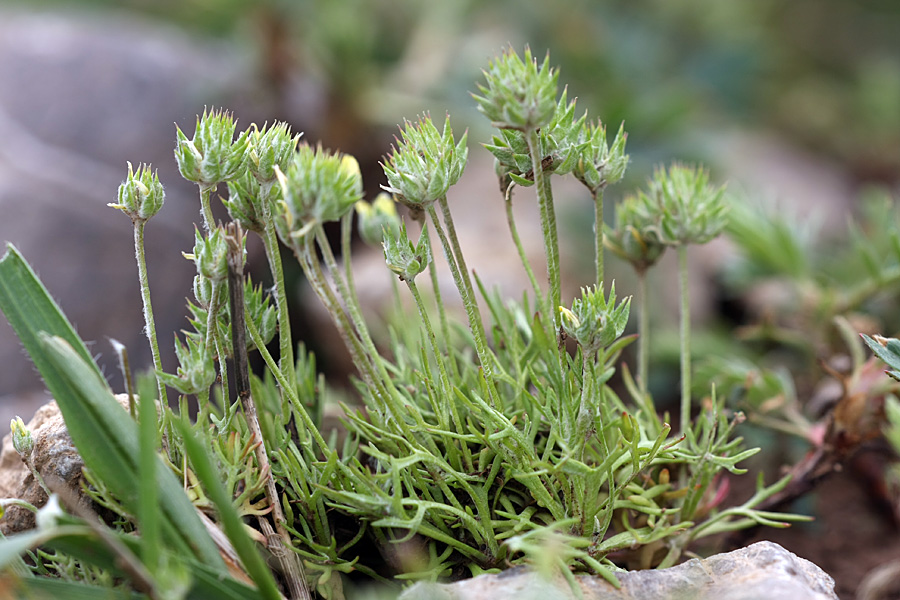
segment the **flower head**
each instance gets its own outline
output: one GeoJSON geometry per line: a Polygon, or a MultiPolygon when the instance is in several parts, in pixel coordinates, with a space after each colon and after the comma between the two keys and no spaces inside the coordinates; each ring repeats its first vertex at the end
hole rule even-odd
{"type": "Polygon", "coordinates": [[[635,195],[626,196],[616,207],[616,229],[604,225],[604,245],[621,258],[629,262],[639,273],[643,273],[657,262],[664,252],[667,246],[660,241],[658,232],[661,215],[656,203],[642,190],[635,195]]]}
{"type": "Polygon", "coordinates": [[[399,231],[401,222],[397,212],[394,200],[386,193],[382,192],[378,194],[372,204],[360,199],[355,206],[358,218],[358,230],[362,239],[368,244],[375,246],[381,245],[384,237],[384,229],[389,229],[396,235],[399,231]]]}
{"type": "Polygon", "coordinates": [[[227,260],[228,249],[227,242],[224,237],[223,231],[220,226],[205,237],[195,227],[195,245],[192,253],[183,253],[184,257],[194,262],[198,273],[201,277],[211,281],[222,282],[227,278],[228,269],[227,260]]]}
{"type": "Polygon", "coordinates": [[[405,121],[401,136],[382,166],[389,184],[381,188],[395,196],[397,200],[411,207],[424,207],[445,196],[449,188],[459,180],[467,162],[466,132],[462,136],[457,144],[454,139],[448,115],[445,120],[443,132],[439,132],[430,117],[426,115],[414,123],[405,121]]]}
{"type": "Polygon", "coordinates": [[[119,202],[107,204],[109,206],[121,210],[135,222],[146,221],[158,213],[164,203],[165,195],[164,189],[155,171],[151,173],[149,165],[141,165],[135,173],[129,161],[127,179],[119,186],[117,198],[119,202]]]}
{"type": "Polygon", "coordinates": [[[621,125],[611,146],[607,145],[606,128],[601,122],[584,125],[584,135],[586,142],[582,148],[573,169],[576,178],[580,181],[594,194],[609,184],[617,182],[623,178],[630,157],[624,153],[627,135],[624,131],[624,124],[621,125]]]}
{"type": "Polygon", "coordinates": [[[195,133],[193,138],[189,140],[177,124],[177,143],[175,155],[179,170],[184,178],[207,187],[212,187],[219,183],[239,177],[246,166],[246,158],[249,141],[249,131],[245,131],[234,141],[236,124],[231,114],[224,111],[204,111],[203,116],[197,118],[195,133]]]}
{"type": "Polygon", "coordinates": [[[282,200],[276,225],[279,232],[286,244],[292,245],[296,239],[304,236],[317,224],[338,220],[345,215],[362,196],[362,182],[358,164],[352,156],[323,150],[320,145],[314,149],[306,144],[301,144],[285,172],[276,167],[276,174],[281,190],[282,200]]]}
{"type": "MultiPolygon", "coordinates": [[[[557,105],[550,123],[540,130],[538,152],[541,157],[544,171],[562,175],[572,171],[586,143],[583,132],[586,113],[576,119],[575,100],[569,102],[567,98],[567,90],[564,90],[557,105]]],[[[484,146],[495,156],[496,162],[495,168],[502,182],[508,177],[520,185],[527,187],[534,184],[534,177],[531,157],[524,133],[519,130],[501,129],[498,135],[493,136],[492,143],[484,146]]]]}
{"type": "Polygon", "coordinates": [[[724,228],[727,223],[728,206],[724,196],[724,186],[718,187],[710,184],[708,171],[700,168],[674,164],[667,170],[658,168],[649,182],[648,194],[658,206],[661,213],[659,232],[660,241],[666,245],[705,244],[718,235],[724,228]]]}
{"type": "Polygon", "coordinates": [[[478,104],[478,108],[498,129],[513,129],[523,131],[539,129],[550,123],[555,111],[558,82],[558,71],[549,68],[549,53],[540,67],[532,55],[530,48],[525,47],[524,60],[510,47],[500,57],[492,61],[484,72],[486,84],[478,86],[481,95],[472,95],[478,104]]]}
{"type": "Polygon", "coordinates": [[[625,331],[630,311],[630,296],[616,306],[615,284],[611,286],[608,299],[604,298],[603,290],[596,286],[582,289],[582,297],[574,299],[571,310],[560,306],[561,324],[565,332],[577,341],[585,354],[593,354],[608,346],[625,331]]]}
{"type": "Polygon", "coordinates": [[[277,122],[269,128],[265,124],[261,130],[254,125],[250,138],[248,154],[248,171],[262,184],[273,184],[276,180],[275,166],[285,171],[298,145],[301,134],[292,135],[290,128],[285,122],[277,122]]]}

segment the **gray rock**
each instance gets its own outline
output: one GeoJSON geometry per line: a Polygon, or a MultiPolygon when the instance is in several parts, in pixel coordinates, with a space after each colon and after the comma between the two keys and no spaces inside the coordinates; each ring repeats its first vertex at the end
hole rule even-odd
{"type": "MultiPolygon", "coordinates": [[[[618,590],[601,578],[581,575],[577,578],[584,600],[837,600],[833,579],[813,563],[799,557],[772,542],[758,542],[748,547],[702,559],[693,559],[670,569],[626,572],[617,574],[622,586],[618,590]]],[[[400,595],[401,600],[493,600],[502,599],[531,600],[569,600],[576,597],[561,575],[550,582],[526,568],[516,568],[497,575],[486,575],[446,585],[417,584],[400,595]]]]}

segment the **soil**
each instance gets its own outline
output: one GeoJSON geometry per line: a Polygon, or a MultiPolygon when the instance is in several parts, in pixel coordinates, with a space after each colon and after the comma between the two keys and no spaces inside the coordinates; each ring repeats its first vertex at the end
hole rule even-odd
{"type": "MultiPolygon", "coordinates": [[[[809,495],[796,503],[790,510],[815,515],[815,521],[808,523],[798,523],[787,529],[757,528],[751,536],[740,541],[742,545],[764,540],[776,542],[797,555],[815,563],[835,579],[835,591],[842,600],[863,600],[856,592],[860,585],[874,569],[889,562],[900,560],[900,530],[896,514],[885,487],[883,478],[885,459],[878,452],[867,452],[859,455],[847,464],[843,470],[828,477],[809,495]]],[[[878,600],[900,600],[900,595],[879,596],[878,600]]]]}

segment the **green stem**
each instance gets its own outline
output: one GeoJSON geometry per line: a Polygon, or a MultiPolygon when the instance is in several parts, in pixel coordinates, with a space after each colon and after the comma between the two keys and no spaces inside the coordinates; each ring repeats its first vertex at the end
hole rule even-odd
{"type": "Polygon", "coordinates": [[[604,210],[604,188],[600,187],[592,193],[595,207],[595,250],[596,254],[595,258],[597,285],[601,290],[604,285],[604,249],[603,240],[604,210]]]}
{"type": "Polygon", "coordinates": [[[691,368],[690,345],[690,311],[688,282],[687,245],[681,245],[677,248],[679,263],[681,306],[681,330],[680,334],[681,342],[681,431],[683,434],[690,426],[691,400],[691,368]]]}
{"type": "Polygon", "coordinates": [[[210,197],[212,190],[216,188],[216,184],[206,185],[208,184],[198,184],[200,193],[201,211],[205,232],[210,233],[214,224],[214,219],[211,207],[210,197]]]}
{"type": "Polygon", "coordinates": [[[262,237],[267,258],[273,278],[274,292],[278,315],[279,331],[279,367],[285,375],[289,385],[296,386],[296,366],[291,331],[290,319],[279,243],[269,205],[269,196],[271,185],[261,187],[262,193],[261,199],[264,209],[265,228],[262,237]]]}
{"type": "Polygon", "coordinates": [[[547,264],[549,288],[547,312],[550,316],[554,338],[559,326],[559,318],[557,314],[557,307],[561,305],[560,263],[555,213],[549,179],[543,172],[543,157],[539,155],[539,134],[537,130],[529,130],[525,135],[532,161],[533,175],[539,203],[545,253],[547,257],[547,264]]]}
{"type": "Polygon", "coordinates": [[[505,194],[505,203],[508,226],[513,240],[527,275],[535,294],[535,302],[536,306],[542,306],[544,303],[544,299],[530,262],[527,257],[516,226],[514,216],[512,204],[512,191],[515,184],[510,182],[505,194]]]}
{"type": "Polygon", "coordinates": [[[277,366],[271,354],[265,346],[264,341],[249,313],[249,311],[245,306],[245,316],[247,331],[259,351],[261,356],[288,397],[289,401],[303,420],[309,432],[326,455],[330,448],[320,432],[314,421],[300,401],[295,388],[289,387],[286,377],[277,366]]]}
{"type": "MultiPolygon", "coordinates": [[[[154,367],[157,372],[162,372],[162,367],[151,301],[144,245],[144,229],[145,221],[134,221],[134,237],[136,258],[144,311],[145,325],[145,330],[150,346],[154,367]]],[[[157,376],[157,383],[160,399],[163,405],[167,405],[167,396],[165,386],[157,376]]]]}
{"type": "Polygon", "coordinates": [[[649,300],[647,294],[647,288],[646,271],[638,271],[638,293],[640,300],[638,316],[638,388],[642,395],[646,395],[648,387],[649,331],[649,300]]]}
{"type": "MultiPolygon", "coordinates": [[[[454,380],[459,380],[459,373],[457,364],[452,349],[452,340],[446,310],[442,300],[437,270],[435,261],[432,259],[428,265],[429,274],[433,290],[434,298],[439,317],[439,322],[444,345],[447,353],[447,358],[450,364],[450,370],[454,380]]],[[[427,225],[427,220],[423,219],[421,235],[425,236],[425,243],[427,244],[429,256],[434,256],[430,236],[427,225]]]]}
{"type": "Polygon", "coordinates": [[[230,397],[227,373],[227,354],[220,336],[218,326],[217,317],[221,304],[221,286],[220,282],[212,281],[212,289],[210,302],[207,311],[207,328],[206,345],[208,349],[214,349],[216,353],[219,369],[223,395],[223,406],[227,408],[230,401],[230,397]]]}
{"type": "MultiPolygon", "coordinates": [[[[439,346],[425,306],[418,288],[412,279],[406,282],[414,298],[426,329],[427,334],[439,371],[443,400],[449,406],[452,420],[456,431],[461,432],[465,431],[457,410],[456,402],[441,350],[439,346]]],[[[461,442],[466,468],[472,471],[473,465],[471,456],[466,442],[461,442]]],[[[441,428],[449,431],[449,424],[439,406],[435,413],[442,419],[441,428]]],[[[456,447],[452,440],[445,444],[455,453],[456,447]]]]}
{"type": "MultiPolygon", "coordinates": [[[[358,297],[351,286],[352,274],[346,281],[342,276],[325,233],[321,225],[316,225],[315,230],[315,239],[328,269],[331,273],[339,294],[343,302],[352,324],[366,352],[386,387],[390,385],[391,379],[371,336],[367,325],[362,315],[362,311],[358,297]]],[[[344,259],[347,273],[351,273],[349,247],[349,229],[346,244],[347,253],[344,259]]]]}
{"type": "Polygon", "coordinates": [[[439,200],[444,216],[447,234],[445,235],[433,205],[428,205],[427,210],[441,241],[448,264],[464,304],[479,359],[486,382],[492,406],[496,406],[497,394],[494,388],[491,357],[488,353],[486,337],[474,293],[449,210],[445,196],[439,200]]]}

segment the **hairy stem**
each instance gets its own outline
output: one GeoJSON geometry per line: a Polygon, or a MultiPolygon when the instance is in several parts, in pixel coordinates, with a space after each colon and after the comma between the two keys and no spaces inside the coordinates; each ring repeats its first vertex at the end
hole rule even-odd
{"type": "Polygon", "coordinates": [[[433,205],[429,205],[427,210],[441,241],[445,255],[455,282],[460,292],[467,315],[479,359],[486,382],[491,404],[496,405],[496,393],[494,386],[492,368],[492,359],[488,352],[486,337],[482,321],[466,266],[455,231],[445,196],[440,202],[448,232],[445,234],[433,205]]]}
{"type": "Polygon", "coordinates": [[[201,215],[203,219],[204,228],[207,233],[210,233],[214,224],[214,219],[211,207],[210,197],[212,190],[216,188],[216,184],[198,184],[199,186],[201,209],[201,215]]]}
{"type": "MultiPolygon", "coordinates": [[[[135,249],[144,313],[146,335],[150,344],[154,367],[157,372],[163,372],[152,308],[144,245],[144,229],[145,221],[134,221],[134,237],[135,249]]],[[[165,386],[157,376],[157,385],[160,399],[164,406],[168,404],[165,386]]]]}
{"type": "Polygon", "coordinates": [[[604,189],[602,186],[592,192],[595,208],[595,222],[594,226],[595,234],[595,249],[596,281],[598,288],[602,289],[604,285],[604,247],[603,243],[604,205],[604,189]]]}
{"type": "Polygon", "coordinates": [[[513,240],[522,263],[535,294],[535,306],[542,306],[544,303],[544,298],[520,238],[515,222],[512,204],[512,193],[515,183],[510,183],[505,193],[505,202],[507,221],[511,236],[513,240]]]}
{"type": "Polygon", "coordinates": [[[690,423],[691,403],[691,367],[690,344],[690,311],[688,282],[687,245],[681,245],[677,248],[679,264],[681,309],[680,307],[681,325],[680,333],[681,349],[681,432],[684,433],[688,428],[690,423]]]}
{"type": "Polygon", "coordinates": [[[278,316],[279,354],[279,367],[285,375],[288,386],[296,386],[295,362],[284,276],[279,243],[269,204],[269,197],[271,185],[261,186],[262,196],[261,201],[263,205],[265,228],[262,236],[267,259],[273,279],[274,294],[278,316]]]}
{"type": "Polygon", "coordinates": [[[533,174],[539,205],[545,253],[547,258],[547,266],[549,287],[547,312],[550,317],[554,337],[559,328],[559,319],[556,308],[561,305],[560,261],[555,213],[549,179],[543,172],[543,157],[539,155],[539,134],[537,130],[529,130],[525,135],[532,161],[533,174]]]}
{"type": "Polygon", "coordinates": [[[640,298],[638,317],[638,388],[642,395],[646,395],[648,387],[649,330],[649,300],[647,294],[647,286],[646,271],[638,271],[638,294],[640,298]]]}

